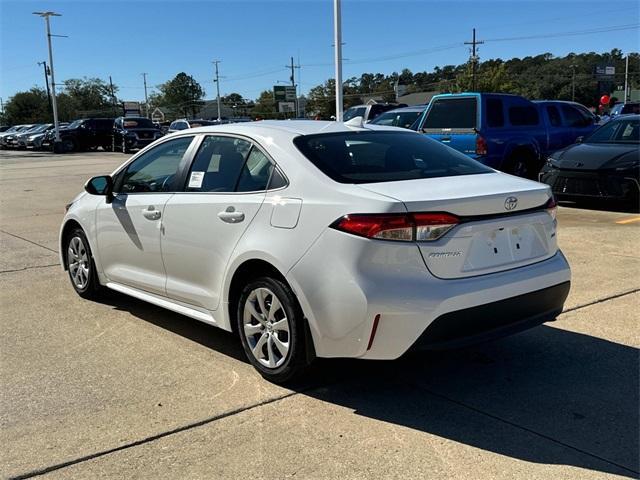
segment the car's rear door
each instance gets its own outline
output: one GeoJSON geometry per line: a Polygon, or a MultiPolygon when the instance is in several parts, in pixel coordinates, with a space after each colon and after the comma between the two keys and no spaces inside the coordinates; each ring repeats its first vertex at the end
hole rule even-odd
{"type": "Polygon", "coordinates": [[[209,310],[217,310],[220,298],[224,273],[235,246],[254,218],[264,201],[272,165],[267,156],[248,138],[217,134],[204,136],[186,176],[184,190],[171,197],[165,206],[161,244],[167,276],[166,289],[168,296],[178,301],[209,310]]]}
{"type": "Polygon", "coordinates": [[[165,273],[160,250],[160,239],[165,205],[175,190],[175,182],[182,163],[186,160],[194,136],[185,136],[163,142],[137,157],[115,176],[115,196],[109,204],[105,201],[97,207],[96,216],[98,254],[103,271],[109,281],[157,294],[165,295],[165,273]]]}

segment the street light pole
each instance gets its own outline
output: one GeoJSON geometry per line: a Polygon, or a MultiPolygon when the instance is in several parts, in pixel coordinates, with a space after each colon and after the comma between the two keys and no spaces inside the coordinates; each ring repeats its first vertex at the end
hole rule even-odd
{"type": "Polygon", "coordinates": [[[341,0],[334,0],[334,42],[335,64],[335,98],[336,113],[335,117],[336,121],[341,122],[343,119],[343,95],[342,72],[342,43],[341,20],[341,0]]]}
{"type": "Polygon", "coordinates": [[[55,134],[54,152],[59,148],[60,140],[59,126],[56,96],[54,70],[51,39],[50,24],[50,16],[60,16],[62,15],[49,11],[44,12],[33,12],[34,15],[37,15],[45,19],[47,39],[48,44],[49,62],[51,81],[51,95],[53,114],[55,134]],[[57,143],[58,147],[55,147],[57,143]]]}
{"type": "Polygon", "coordinates": [[[145,109],[146,117],[149,118],[149,108],[147,90],[147,86],[146,77],[147,73],[142,73],[144,85],[145,101],[145,109]]]}
{"type": "Polygon", "coordinates": [[[627,54],[626,59],[625,70],[625,74],[624,95],[624,103],[627,103],[628,95],[628,79],[629,59],[629,54],[627,54]]]}
{"type": "Polygon", "coordinates": [[[572,71],[572,101],[575,101],[575,71],[576,65],[574,64],[571,65],[572,71]]]}

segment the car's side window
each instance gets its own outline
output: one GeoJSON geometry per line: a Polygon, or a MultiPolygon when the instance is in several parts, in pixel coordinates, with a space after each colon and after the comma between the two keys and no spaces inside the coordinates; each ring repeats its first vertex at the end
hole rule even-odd
{"type": "Polygon", "coordinates": [[[246,168],[245,161],[252,144],[249,141],[237,138],[221,136],[207,136],[203,141],[196,155],[188,175],[186,188],[186,192],[234,192],[242,171],[246,168]]]}
{"type": "Polygon", "coordinates": [[[555,106],[551,105],[552,106],[547,106],[547,112],[551,126],[560,126],[561,124],[561,118],[557,108],[555,106]]]}
{"type": "Polygon", "coordinates": [[[269,179],[274,168],[268,157],[259,149],[254,146],[251,150],[247,158],[245,166],[242,170],[237,185],[236,191],[241,192],[257,191],[266,190],[269,179]]]}
{"type": "Polygon", "coordinates": [[[561,109],[566,121],[566,125],[572,127],[580,127],[585,125],[585,120],[578,110],[571,106],[567,105],[562,105],[561,109]]]}
{"type": "Polygon", "coordinates": [[[192,141],[194,136],[188,136],[166,141],[148,151],[129,164],[124,172],[121,185],[119,189],[119,193],[133,193],[166,192],[173,191],[173,182],[181,161],[192,141]]]}

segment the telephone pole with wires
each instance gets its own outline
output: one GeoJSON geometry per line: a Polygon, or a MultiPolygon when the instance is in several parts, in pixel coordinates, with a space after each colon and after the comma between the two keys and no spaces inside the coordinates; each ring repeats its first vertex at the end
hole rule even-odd
{"type": "Polygon", "coordinates": [[[146,79],[147,73],[142,73],[143,81],[144,85],[145,101],[145,113],[147,118],[149,118],[149,108],[147,90],[147,84],[146,79]]]}
{"type": "Polygon", "coordinates": [[[295,69],[300,69],[300,65],[294,65],[294,59],[293,55],[290,59],[290,65],[287,65],[286,68],[290,68],[291,72],[290,78],[291,84],[295,89],[295,109],[296,117],[299,117],[298,96],[297,86],[295,80],[295,69]]]}
{"type": "Polygon", "coordinates": [[[484,43],[484,41],[480,41],[476,40],[476,30],[477,29],[473,28],[472,42],[464,42],[465,45],[472,45],[472,54],[470,59],[472,66],[472,91],[476,92],[477,86],[477,66],[479,58],[477,54],[476,46],[484,43]]]}
{"type": "Polygon", "coordinates": [[[49,106],[52,110],[52,104],[50,90],[48,79],[48,76],[50,73],[49,69],[48,69],[46,61],[41,61],[43,62],[37,62],[39,66],[42,65],[44,74],[45,83],[47,94],[49,106]]]}
{"type": "Polygon", "coordinates": [[[214,83],[216,84],[217,94],[217,119],[218,123],[221,123],[221,103],[219,83],[219,71],[218,64],[222,62],[218,60],[215,60],[212,62],[215,66],[215,76],[214,83]]]}

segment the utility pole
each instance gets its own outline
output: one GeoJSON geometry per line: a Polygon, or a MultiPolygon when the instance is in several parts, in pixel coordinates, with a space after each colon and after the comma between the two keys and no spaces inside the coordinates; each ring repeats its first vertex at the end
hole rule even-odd
{"type": "Polygon", "coordinates": [[[343,119],[343,95],[342,72],[342,43],[341,20],[341,0],[334,0],[334,33],[335,77],[335,97],[336,113],[335,117],[336,121],[341,122],[343,119]]]}
{"type": "Polygon", "coordinates": [[[290,59],[290,65],[286,66],[286,67],[291,69],[291,73],[290,78],[291,84],[295,89],[295,109],[296,117],[299,117],[298,96],[297,86],[295,80],[295,68],[300,69],[300,65],[294,65],[294,60],[293,55],[290,59]]]}
{"type": "Polygon", "coordinates": [[[476,41],[476,30],[477,29],[473,28],[473,37],[471,42],[464,42],[465,45],[472,45],[472,53],[471,57],[472,69],[472,91],[476,92],[477,86],[477,68],[478,58],[476,50],[476,46],[484,43],[484,41],[476,41]]]}
{"type": "Polygon", "coordinates": [[[629,55],[628,53],[626,57],[625,68],[625,74],[624,95],[624,103],[627,103],[628,95],[628,79],[629,59],[629,55]]]}
{"type": "Polygon", "coordinates": [[[56,97],[54,71],[50,27],[50,16],[60,16],[62,15],[49,11],[45,12],[33,12],[34,15],[37,15],[45,19],[48,45],[49,58],[49,62],[51,77],[52,105],[53,109],[54,125],[55,133],[54,152],[60,151],[60,139],[58,115],[56,97]]]}
{"type": "Polygon", "coordinates": [[[43,67],[45,83],[47,94],[49,105],[51,109],[53,107],[52,106],[50,90],[48,79],[49,72],[47,66],[46,61],[42,61],[44,62],[38,62],[38,65],[42,65],[43,67]]]}
{"type": "Polygon", "coordinates": [[[572,101],[575,101],[575,71],[576,65],[574,64],[571,65],[572,71],[572,101]]]}
{"type": "Polygon", "coordinates": [[[146,117],[149,118],[149,108],[147,90],[147,86],[146,77],[147,73],[142,73],[144,85],[145,99],[145,109],[146,117]]]}
{"type": "Polygon", "coordinates": [[[219,70],[218,65],[220,62],[219,60],[215,60],[211,63],[214,63],[215,67],[215,76],[214,83],[216,83],[217,93],[217,119],[218,123],[221,123],[221,102],[219,84],[219,70]]]}
{"type": "Polygon", "coordinates": [[[116,114],[116,98],[114,92],[114,87],[111,76],[109,76],[109,80],[111,97],[112,103],[114,117],[116,114]]]}

